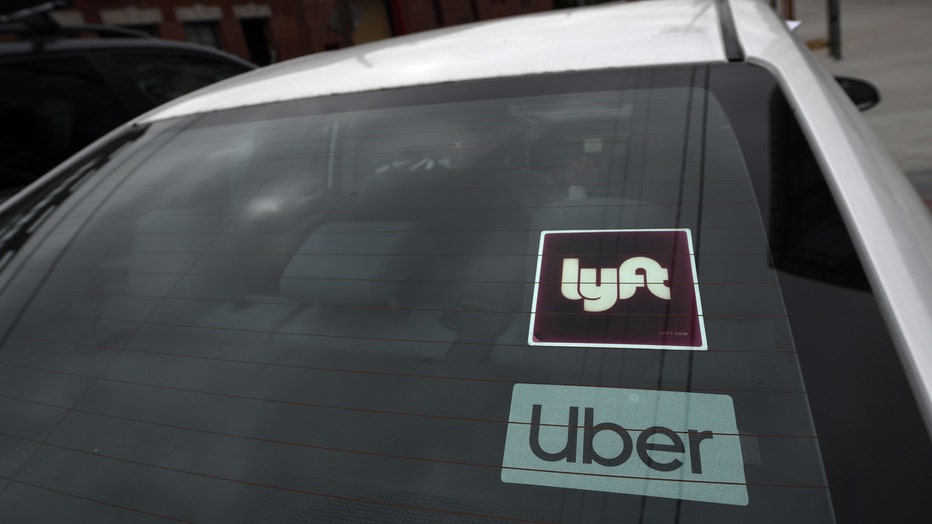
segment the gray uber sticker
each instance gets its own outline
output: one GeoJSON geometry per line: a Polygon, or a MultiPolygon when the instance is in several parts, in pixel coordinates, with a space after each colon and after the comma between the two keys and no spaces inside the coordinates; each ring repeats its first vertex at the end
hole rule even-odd
{"type": "Polygon", "coordinates": [[[515,384],[513,391],[501,476],[503,482],[680,499],[734,505],[748,505],[743,459],[732,397],[723,395],[613,388],[525,384],[515,384]]]}

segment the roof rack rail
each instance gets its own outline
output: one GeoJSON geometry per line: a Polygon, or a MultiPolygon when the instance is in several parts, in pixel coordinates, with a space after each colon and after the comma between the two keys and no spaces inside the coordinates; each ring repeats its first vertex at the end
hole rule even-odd
{"type": "Polygon", "coordinates": [[[726,56],[729,62],[740,62],[745,59],[744,52],[737,35],[737,32],[730,6],[728,0],[716,0],[716,8],[718,13],[726,56]]]}
{"type": "Polygon", "coordinates": [[[149,39],[155,38],[147,33],[123,27],[102,25],[68,25],[64,26],[56,24],[45,29],[41,29],[32,24],[20,23],[4,24],[0,23],[0,34],[14,34],[22,38],[33,36],[45,37],[52,36],[60,36],[64,37],[75,36],[85,33],[95,33],[102,38],[113,37],[149,39]]]}
{"type": "Polygon", "coordinates": [[[50,14],[55,9],[70,6],[70,0],[50,0],[43,3],[32,5],[34,1],[25,0],[13,3],[22,7],[17,10],[0,15],[0,33],[17,35],[21,38],[40,37],[40,38],[60,36],[65,37],[74,36],[84,33],[95,33],[102,38],[113,37],[136,38],[153,38],[146,33],[122,27],[101,25],[75,25],[61,26],[50,14]]]}
{"type": "Polygon", "coordinates": [[[32,2],[13,2],[12,6],[23,6],[21,7],[14,7],[15,10],[7,13],[0,13],[0,23],[20,22],[28,25],[39,20],[44,24],[46,20],[50,20],[54,24],[54,20],[47,14],[57,8],[67,7],[71,4],[66,0],[50,0],[43,3],[32,5],[32,2]]]}

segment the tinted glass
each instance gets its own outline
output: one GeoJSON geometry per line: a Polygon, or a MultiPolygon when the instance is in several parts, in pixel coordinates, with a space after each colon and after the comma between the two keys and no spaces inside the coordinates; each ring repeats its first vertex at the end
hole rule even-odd
{"type": "Polygon", "coordinates": [[[240,64],[184,55],[160,54],[145,53],[116,55],[113,57],[135,82],[152,106],[158,105],[200,88],[246,71],[248,68],[240,64]]]}
{"type": "Polygon", "coordinates": [[[0,62],[0,173],[0,189],[7,190],[24,186],[129,117],[123,105],[111,92],[82,56],[66,58],[9,62],[0,62]]]}
{"type": "MultiPolygon", "coordinates": [[[[776,231],[787,226],[779,204],[786,172],[771,172],[771,153],[784,152],[772,138],[771,124],[787,125],[780,137],[799,134],[772,83],[760,70],[737,66],[615,72],[416,89],[262,106],[161,124],[115,155],[64,204],[5,267],[0,309],[5,337],[0,353],[0,514],[26,520],[82,519],[119,522],[157,517],[185,520],[440,521],[475,520],[697,522],[832,522],[833,511],[810,401],[797,356],[816,338],[795,333],[796,282],[818,275],[810,268],[855,264],[842,229],[823,229],[837,258],[774,255],[776,231]],[[742,92],[742,104],[725,95],[742,92]]],[[[856,270],[839,284],[818,284],[822,295],[871,304],[856,270]]],[[[887,345],[882,324],[871,342],[887,345]]],[[[813,165],[805,154],[787,166],[813,165]]],[[[10,224],[5,235],[25,234],[10,224]]]]}

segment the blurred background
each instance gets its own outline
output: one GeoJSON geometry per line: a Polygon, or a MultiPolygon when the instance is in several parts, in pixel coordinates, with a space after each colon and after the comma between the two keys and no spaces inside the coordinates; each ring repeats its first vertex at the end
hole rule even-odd
{"type": "MultiPolygon", "coordinates": [[[[523,14],[602,3],[598,0],[68,0],[52,14],[60,24],[103,24],[121,26],[162,38],[189,41],[221,49],[262,66],[308,54],[436,28],[523,14]]],[[[864,115],[903,171],[908,174],[928,205],[932,206],[932,97],[928,94],[932,88],[932,0],[761,0],[774,8],[784,18],[801,22],[796,31],[831,73],[862,78],[878,86],[883,101],[864,115]]],[[[14,4],[34,5],[42,0],[2,0],[6,11],[14,4]]]]}
{"type": "Polygon", "coordinates": [[[215,0],[70,0],[71,7],[56,10],[54,18],[62,24],[102,24],[122,26],[163,38],[190,41],[216,47],[261,65],[322,51],[351,46],[391,37],[452,25],[548,10],[581,3],[553,0],[215,0]]]}
{"type": "Polygon", "coordinates": [[[834,57],[829,42],[829,13],[827,0],[795,0],[795,18],[802,22],[796,31],[807,43],[825,67],[834,74],[863,78],[878,86],[883,101],[863,115],[893,156],[900,168],[909,176],[928,206],[932,206],[932,88],[932,0],[836,0],[840,5],[840,58],[834,57]]]}

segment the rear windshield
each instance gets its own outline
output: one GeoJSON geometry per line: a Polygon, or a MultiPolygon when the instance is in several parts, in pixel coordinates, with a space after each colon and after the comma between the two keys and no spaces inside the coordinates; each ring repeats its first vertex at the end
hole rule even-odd
{"type": "MultiPolygon", "coordinates": [[[[104,160],[87,163],[60,209],[25,229],[9,221],[6,236],[31,237],[3,259],[0,367],[0,513],[24,520],[86,520],[413,522],[455,521],[832,522],[832,499],[797,351],[801,335],[786,308],[802,308],[807,296],[788,291],[797,282],[813,282],[835,300],[872,302],[859,264],[811,157],[793,153],[793,120],[768,75],[757,69],[700,66],[494,81],[289,102],[160,123],[104,160]]],[[[877,340],[890,345],[873,313],[877,340]]]]}

